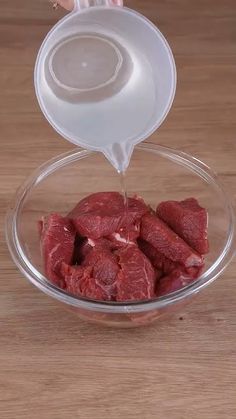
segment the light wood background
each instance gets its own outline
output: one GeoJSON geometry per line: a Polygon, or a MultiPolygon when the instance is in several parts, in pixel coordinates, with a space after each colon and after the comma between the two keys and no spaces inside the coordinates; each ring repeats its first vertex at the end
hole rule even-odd
{"type": "MultiPolygon", "coordinates": [[[[232,264],[216,283],[203,292],[194,303],[170,319],[145,329],[123,330],[104,329],[84,323],[38,291],[23,278],[11,261],[2,235],[0,247],[1,262],[0,303],[1,326],[0,335],[0,419],[62,419],[69,418],[93,419],[151,419],[158,418],[219,419],[236,418],[236,262],[232,264]]],[[[151,140],[184,150],[202,159],[219,173],[234,197],[236,191],[236,0],[127,0],[127,5],[138,10],[152,20],[167,37],[175,55],[178,72],[178,87],[174,106],[167,120],[151,140]]],[[[34,168],[53,156],[71,148],[65,141],[60,139],[43,118],[36,103],[32,82],[34,61],[41,42],[52,25],[63,15],[63,11],[53,12],[46,0],[0,0],[0,117],[1,123],[0,190],[1,230],[2,234],[6,208],[15,190],[34,168]]]]}

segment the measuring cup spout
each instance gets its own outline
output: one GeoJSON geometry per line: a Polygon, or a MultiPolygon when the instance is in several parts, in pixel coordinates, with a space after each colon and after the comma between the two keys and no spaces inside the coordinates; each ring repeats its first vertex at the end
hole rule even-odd
{"type": "Polygon", "coordinates": [[[126,142],[118,143],[114,143],[106,147],[105,149],[101,150],[106,157],[119,173],[124,173],[127,169],[129,165],[130,161],[134,148],[134,144],[128,141],[124,141],[126,142]]]}

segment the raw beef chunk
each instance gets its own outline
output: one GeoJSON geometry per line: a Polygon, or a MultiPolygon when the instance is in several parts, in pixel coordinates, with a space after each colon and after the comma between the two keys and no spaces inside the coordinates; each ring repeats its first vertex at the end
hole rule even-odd
{"type": "Polygon", "coordinates": [[[62,262],[69,264],[72,262],[73,252],[74,252],[75,230],[70,220],[54,213],[44,218],[40,221],[41,229],[41,247],[45,268],[45,274],[52,283],[60,287],[64,288],[64,280],[60,271],[62,262]]]}
{"type": "Polygon", "coordinates": [[[103,192],[93,194],[81,200],[66,218],[55,213],[39,221],[38,227],[41,238],[41,245],[45,268],[45,274],[52,283],[64,289],[75,296],[101,301],[112,301],[123,302],[146,301],[179,290],[199,278],[204,268],[204,256],[209,250],[207,235],[207,211],[199,205],[196,199],[190,198],[180,202],[174,201],[163,202],[157,206],[156,212],[139,197],[128,198],[128,206],[124,205],[124,200],[122,195],[116,192],[103,192]]]}
{"type": "Polygon", "coordinates": [[[132,223],[141,219],[142,215],[146,213],[149,210],[143,200],[135,198],[128,198],[128,208],[125,207],[124,203],[124,199],[122,195],[116,192],[102,192],[93,194],[83,199],[68,215],[72,219],[76,229],[80,235],[96,239],[106,236],[118,231],[123,227],[126,227],[132,223]]]}
{"type": "Polygon", "coordinates": [[[202,255],[208,253],[209,249],[207,234],[208,215],[206,210],[200,206],[195,198],[190,198],[183,201],[168,201],[160,203],[157,207],[157,214],[163,221],[167,223],[169,227],[183,239],[197,252],[202,255]]]}
{"type": "Polygon", "coordinates": [[[141,238],[150,243],[162,254],[167,258],[174,262],[182,263],[185,267],[198,266],[202,265],[203,261],[201,256],[188,246],[189,245],[175,233],[160,219],[156,216],[151,214],[147,214],[142,218],[141,229],[141,238]]]}
{"type": "Polygon", "coordinates": [[[92,267],[70,266],[63,263],[62,269],[62,273],[64,277],[67,291],[74,295],[81,296],[91,299],[96,300],[100,300],[105,301],[111,299],[109,289],[106,289],[106,287],[102,287],[96,279],[91,276],[92,272],[92,267]]]}
{"type": "Polygon", "coordinates": [[[114,282],[119,271],[119,267],[117,261],[117,257],[110,251],[106,249],[102,249],[95,246],[91,252],[87,256],[84,260],[82,265],[92,267],[92,273],[93,277],[106,285],[110,285],[114,282]]]}
{"type": "Polygon", "coordinates": [[[113,233],[106,237],[110,240],[112,248],[114,249],[118,249],[128,245],[136,245],[137,243],[137,238],[139,237],[140,231],[140,222],[135,222],[137,223],[133,223],[129,226],[120,228],[118,231],[113,233]]]}
{"type": "Polygon", "coordinates": [[[119,263],[121,267],[121,269],[118,275],[116,284],[117,290],[117,301],[137,301],[150,299],[154,297],[155,293],[156,275],[151,263],[145,255],[135,246],[128,246],[116,252],[119,259],[119,263]]]}
{"type": "Polygon", "coordinates": [[[140,250],[148,257],[154,267],[160,271],[164,274],[168,274],[180,266],[180,264],[176,262],[174,262],[167,258],[162,254],[151,244],[144,240],[140,239],[139,238],[138,242],[140,250]]]}
{"type": "Polygon", "coordinates": [[[201,268],[198,268],[194,267],[196,268],[185,269],[187,270],[181,269],[177,269],[173,270],[170,274],[160,279],[157,289],[157,296],[162,296],[178,290],[188,285],[199,277],[201,273],[201,268]]]}

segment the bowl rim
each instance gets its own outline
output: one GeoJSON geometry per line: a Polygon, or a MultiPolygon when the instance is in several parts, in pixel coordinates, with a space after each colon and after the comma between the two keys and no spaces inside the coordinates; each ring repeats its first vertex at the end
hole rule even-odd
{"type": "Polygon", "coordinates": [[[13,260],[18,268],[29,281],[46,294],[60,301],[75,307],[92,311],[97,311],[105,313],[127,313],[144,312],[159,309],[174,303],[179,302],[188,297],[197,293],[216,279],[226,268],[232,259],[236,251],[235,213],[230,197],[218,178],[215,172],[202,162],[194,157],[183,152],[167,147],[148,142],[135,146],[135,149],[152,153],[159,155],[185,167],[200,177],[214,188],[221,196],[228,218],[228,232],[226,241],[222,251],[212,266],[195,281],[183,288],[170,294],[147,301],[122,303],[112,302],[101,302],[71,295],[50,283],[31,263],[22,248],[18,237],[17,230],[19,216],[24,204],[34,187],[51,174],[61,168],[69,164],[98,153],[98,152],[76,148],[53,158],[42,165],[31,174],[17,191],[13,202],[8,211],[6,216],[5,231],[7,244],[13,260]]]}

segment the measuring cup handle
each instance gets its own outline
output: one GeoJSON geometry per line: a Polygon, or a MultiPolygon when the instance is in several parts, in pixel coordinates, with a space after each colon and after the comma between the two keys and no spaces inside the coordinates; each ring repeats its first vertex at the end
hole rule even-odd
{"type": "Polygon", "coordinates": [[[123,6],[123,0],[74,0],[74,8],[73,12],[75,12],[85,8],[87,8],[95,6],[123,6]]]}

